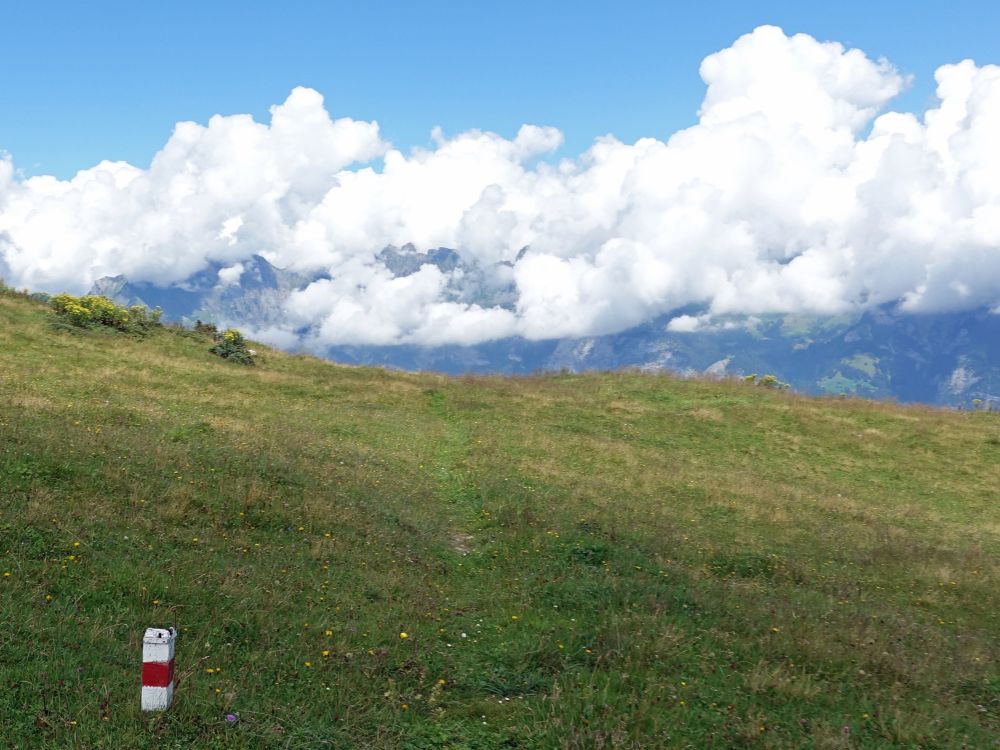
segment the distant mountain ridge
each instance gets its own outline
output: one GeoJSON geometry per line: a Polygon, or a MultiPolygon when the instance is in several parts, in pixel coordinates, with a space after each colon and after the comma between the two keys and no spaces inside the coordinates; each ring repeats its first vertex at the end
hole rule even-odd
{"type": "MultiPolygon", "coordinates": [[[[453,374],[471,372],[526,373],[539,370],[608,370],[628,367],[717,376],[774,373],[803,393],[844,394],[964,407],[1000,408],[1000,316],[987,310],[916,315],[900,313],[890,304],[852,315],[827,317],[799,315],[734,316],[715,320],[709,328],[687,332],[668,330],[667,323],[681,313],[698,314],[698,310],[675,311],[623,332],[602,336],[531,341],[515,337],[471,346],[334,346],[321,353],[334,361],[416,370],[435,370],[453,374]]],[[[165,319],[191,324],[197,319],[261,330],[285,323],[284,306],[290,295],[323,275],[312,276],[279,269],[258,254],[234,268],[215,264],[170,287],[131,282],[123,276],[99,278],[91,290],[123,304],[142,304],[163,309],[165,319]]],[[[450,276],[446,294],[454,301],[512,309],[517,298],[509,261],[485,270],[465,261],[458,251],[444,247],[421,252],[411,245],[385,247],[375,258],[397,277],[412,275],[429,263],[450,276]]]]}
{"type": "Polygon", "coordinates": [[[257,327],[272,325],[283,319],[283,306],[291,292],[304,286],[316,278],[277,268],[260,255],[255,255],[239,264],[242,268],[234,281],[228,283],[219,276],[226,267],[216,263],[194,274],[182,283],[163,288],[146,282],[132,283],[124,276],[103,277],[94,283],[90,293],[106,296],[121,304],[143,304],[149,307],[160,307],[163,311],[165,319],[189,324],[198,319],[237,324],[251,323],[257,327]]]}

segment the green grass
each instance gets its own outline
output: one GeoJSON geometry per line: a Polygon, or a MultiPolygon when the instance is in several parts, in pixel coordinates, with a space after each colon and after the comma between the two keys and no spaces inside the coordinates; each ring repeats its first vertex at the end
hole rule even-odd
{"type": "Polygon", "coordinates": [[[874,377],[878,370],[877,366],[880,359],[872,355],[864,353],[857,353],[848,358],[846,357],[841,359],[842,363],[853,369],[861,372],[870,377],[874,377]]]}
{"type": "Polygon", "coordinates": [[[1000,420],[996,415],[911,408],[847,399],[814,399],[738,384],[620,373],[512,378],[453,378],[340,366],[260,348],[259,365],[245,368],[211,356],[208,339],[170,328],[146,338],[52,328],[47,308],[8,292],[0,297],[0,575],[0,650],[0,748],[876,748],[996,748],[1000,731],[1000,504],[1000,420]],[[146,716],[138,710],[141,633],[146,626],[177,625],[179,686],[170,712],[146,716]]]}
{"type": "MultiPolygon", "coordinates": [[[[833,375],[825,377],[819,380],[818,383],[823,392],[833,395],[838,395],[857,394],[867,392],[873,392],[876,388],[865,380],[860,378],[852,378],[845,375],[838,369],[833,375]]],[[[860,370],[861,368],[850,365],[854,369],[860,370]]]]}

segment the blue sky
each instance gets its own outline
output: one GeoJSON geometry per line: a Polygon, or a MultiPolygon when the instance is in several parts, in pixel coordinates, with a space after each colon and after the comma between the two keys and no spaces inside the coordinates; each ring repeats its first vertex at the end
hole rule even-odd
{"type": "Polygon", "coordinates": [[[169,286],[207,269],[218,269],[218,284],[238,283],[253,254],[318,279],[284,302],[267,340],[281,345],[468,344],[518,335],[531,339],[612,333],[688,306],[706,313],[670,322],[678,331],[711,325],[715,315],[785,313],[836,314],[891,302],[914,312],[1000,308],[1000,64],[1000,3],[643,3],[637,2],[281,3],[12,3],[0,20],[0,152],[0,177],[0,277],[21,288],[81,293],[105,275],[169,286]],[[379,258],[383,247],[458,248],[474,273],[423,265],[419,273],[397,278],[379,258]],[[942,77],[942,103],[935,98],[935,70],[942,77]],[[49,173],[64,180],[22,178],[49,173]]]}
{"type": "Polygon", "coordinates": [[[282,102],[294,86],[305,85],[324,93],[331,115],[379,120],[384,136],[400,147],[427,144],[433,125],[452,133],[475,127],[511,136],[525,122],[557,126],[567,137],[562,153],[577,155],[597,136],[610,132],[628,142],[646,134],[662,138],[692,123],[705,88],[697,75],[700,60],[758,25],[769,23],[863,49],[871,57],[885,56],[915,81],[893,108],[921,111],[932,101],[934,68],[972,56],[980,64],[999,61],[1000,2],[688,3],[648,2],[289,2],[209,2],[135,3],[108,2],[12,3],[4,7],[0,53],[0,147],[26,175],[46,173],[66,177],[103,159],[122,159],[145,167],[179,120],[207,121],[211,114],[248,112],[265,121],[269,105],[282,102]]]}

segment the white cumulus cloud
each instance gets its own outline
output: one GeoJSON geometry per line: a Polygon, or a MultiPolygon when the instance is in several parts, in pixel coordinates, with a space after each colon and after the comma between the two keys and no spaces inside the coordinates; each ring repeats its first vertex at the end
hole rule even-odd
{"type": "MultiPolygon", "coordinates": [[[[546,156],[562,145],[557,129],[525,124],[512,139],[484,131],[432,135],[434,147],[402,152],[381,139],[377,123],[331,118],[318,92],[296,88],[264,125],[245,115],[215,116],[205,125],[181,122],[148,170],[106,161],[67,180],[19,177],[9,158],[0,159],[0,270],[10,283],[35,289],[85,291],[100,276],[116,274],[167,286],[213,264],[221,266],[220,283],[233,284],[253,254],[320,279],[289,297],[284,327],[268,329],[270,339],[319,347],[332,344],[468,344],[517,334],[533,339],[612,333],[690,304],[709,313],[834,312],[895,301],[912,312],[1000,306],[1000,67],[964,61],[937,69],[937,104],[921,115],[887,110],[908,80],[888,62],[832,42],[762,26],[701,62],[706,91],[695,126],[626,144],[609,135],[597,139],[583,155],[554,162],[546,156]],[[408,276],[396,276],[376,257],[383,247],[407,243],[422,249],[457,247],[465,263],[456,270],[426,265],[408,276]],[[472,288],[492,291],[482,295],[455,292],[472,288]],[[502,305],[492,292],[508,289],[502,305]]],[[[676,317],[674,331],[705,326],[704,317],[676,317]]]]}

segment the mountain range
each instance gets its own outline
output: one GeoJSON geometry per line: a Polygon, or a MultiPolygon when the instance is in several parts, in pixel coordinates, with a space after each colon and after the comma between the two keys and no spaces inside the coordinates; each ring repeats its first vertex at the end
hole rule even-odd
{"type": "MultiPolygon", "coordinates": [[[[691,331],[670,330],[667,323],[681,315],[698,316],[698,309],[676,310],[623,332],[600,336],[533,341],[513,337],[470,346],[334,346],[317,353],[338,362],[450,373],[528,373],[540,370],[609,370],[627,368],[670,371],[682,375],[739,376],[773,374],[802,393],[888,398],[965,408],[1000,408],[1000,316],[986,309],[932,314],[904,314],[892,303],[851,314],[838,316],[778,315],[713,317],[711,323],[691,331]]],[[[237,280],[221,274],[222,265],[210,266],[180,283],[165,288],[119,276],[99,278],[91,291],[126,305],[140,303],[163,309],[165,319],[191,325],[196,319],[260,330],[284,323],[284,303],[293,292],[320,278],[277,268],[259,254],[244,262],[237,280]]],[[[458,251],[443,247],[424,252],[409,245],[385,248],[376,258],[396,277],[411,275],[428,263],[449,275],[448,297],[454,301],[512,308],[517,297],[511,274],[502,273],[511,261],[486,270],[465,262],[458,251]]]]}

